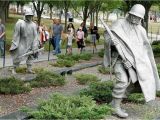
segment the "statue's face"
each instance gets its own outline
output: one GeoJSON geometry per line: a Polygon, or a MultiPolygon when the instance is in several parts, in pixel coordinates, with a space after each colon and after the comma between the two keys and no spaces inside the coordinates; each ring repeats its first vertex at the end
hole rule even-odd
{"type": "Polygon", "coordinates": [[[26,15],[25,17],[26,21],[31,22],[33,17],[32,15],[26,15]]]}
{"type": "Polygon", "coordinates": [[[129,17],[129,21],[134,24],[138,24],[137,25],[141,23],[141,18],[134,15],[131,15],[130,13],[129,17]]]}

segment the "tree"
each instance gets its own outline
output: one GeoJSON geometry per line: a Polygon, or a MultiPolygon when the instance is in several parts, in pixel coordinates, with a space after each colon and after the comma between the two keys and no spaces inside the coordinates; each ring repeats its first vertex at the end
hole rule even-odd
{"type": "Polygon", "coordinates": [[[101,11],[106,12],[107,10],[107,19],[108,21],[108,16],[110,12],[111,12],[115,9],[119,9],[125,11],[126,11],[126,5],[125,5],[123,0],[118,0],[114,1],[116,0],[113,1],[107,0],[102,3],[101,11]]]}
{"type": "Polygon", "coordinates": [[[32,1],[34,8],[37,14],[37,17],[38,25],[40,25],[42,12],[43,12],[44,6],[46,2],[44,1],[36,0],[38,1],[32,1]]]}
{"type": "Polygon", "coordinates": [[[79,0],[77,1],[73,1],[72,4],[73,9],[79,14],[80,14],[78,10],[76,9],[79,7],[81,7],[83,14],[83,18],[82,18],[85,25],[86,23],[86,21],[89,16],[95,11],[97,6],[96,7],[97,4],[95,3],[99,0],[91,0],[93,1],[87,0],[79,0]]]}
{"type": "Polygon", "coordinates": [[[8,14],[7,10],[8,12],[7,8],[8,10],[9,0],[4,1],[2,0],[0,2],[0,18],[2,19],[2,23],[4,23],[5,24],[7,16],[7,12],[8,14]]]}

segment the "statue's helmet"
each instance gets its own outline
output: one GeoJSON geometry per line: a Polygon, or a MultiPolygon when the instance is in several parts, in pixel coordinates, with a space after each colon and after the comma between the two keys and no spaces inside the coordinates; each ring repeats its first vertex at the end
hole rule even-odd
{"type": "Polygon", "coordinates": [[[130,14],[134,15],[143,19],[145,14],[145,9],[143,5],[139,4],[135,4],[131,9],[129,12],[129,14],[130,14]]]}
{"type": "Polygon", "coordinates": [[[34,15],[32,10],[30,9],[26,9],[25,12],[25,16],[29,16],[27,15],[33,16],[34,15]]]}

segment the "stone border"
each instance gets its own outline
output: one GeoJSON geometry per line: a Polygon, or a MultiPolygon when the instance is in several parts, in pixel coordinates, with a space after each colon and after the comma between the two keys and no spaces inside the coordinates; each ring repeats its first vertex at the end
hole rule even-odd
{"type": "MultiPolygon", "coordinates": [[[[102,61],[97,61],[99,62],[88,63],[84,64],[80,64],[79,66],[68,68],[63,68],[59,70],[53,71],[56,73],[63,75],[68,74],[72,74],[72,73],[86,68],[93,67],[99,65],[103,64],[102,63],[102,61]]],[[[18,120],[16,119],[21,120],[27,120],[28,118],[27,114],[23,112],[22,112],[19,110],[16,111],[11,113],[7,115],[2,116],[1,115],[0,120],[8,119],[6,120],[11,119],[13,119],[18,120]]],[[[33,78],[32,79],[28,79],[25,81],[32,80],[33,80],[33,78]]]]}

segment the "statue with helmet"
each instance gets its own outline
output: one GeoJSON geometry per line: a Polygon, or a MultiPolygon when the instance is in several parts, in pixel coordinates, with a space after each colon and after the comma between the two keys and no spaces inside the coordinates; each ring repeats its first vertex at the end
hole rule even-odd
{"type": "Polygon", "coordinates": [[[33,15],[34,15],[32,10],[31,9],[27,9],[25,12],[25,16],[24,20],[19,19],[15,25],[13,39],[12,38],[12,43],[10,48],[10,52],[13,60],[13,66],[12,73],[15,74],[16,74],[16,69],[19,65],[22,60],[26,60],[27,70],[28,73],[35,73],[32,70],[32,65],[35,55],[35,53],[30,54],[23,57],[19,57],[22,56],[30,51],[32,51],[39,48],[39,42],[38,38],[37,27],[35,23],[33,22],[32,21],[33,15]]]}
{"type": "MultiPolygon", "coordinates": [[[[145,101],[148,103],[155,100],[156,96],[156,91],[160,91],[160,81],[156,65],[154,58],[152,49],[149,41],[147,37],[146,31],[141,25],[141,20],[144,19],[145,12],[145,8],[140,4],[135,4],[131,9],[128,14],[128,16],[124,19],[120,19],[113,23],[110,31],[113,36],[107,39],[106,39],[105,43],[108,43],[109,39],[111,42],[111,53],[110,57],[108,53],[109,51],[108,47],[109,48],[107,44],[105,44],[104,65],[106,67],[110,66],[109,65],[113,66],[113,68],[115,75],[116,82],[113,89],[112,94],[113,99],[112,100],[111,104],[115,110],[113,114],[114,114],[122,118],[124,118],[128,117],[128,113],[124,110],[121,107],[121,100],[127,96],[127,89],[132,85],[138,82],[143,93],[145,98],[145,101]],[[130,70],[132,70],[132,73],[129,73],[130,70]],[[132,78],[136,78],[137,79],[132,79],[132,78]]],[[[105,36],[109,36],[109,32],[105,31],[105,36]]]]}

